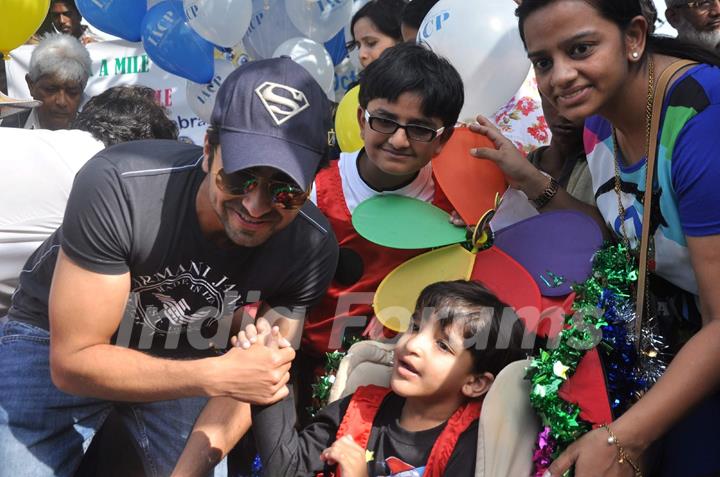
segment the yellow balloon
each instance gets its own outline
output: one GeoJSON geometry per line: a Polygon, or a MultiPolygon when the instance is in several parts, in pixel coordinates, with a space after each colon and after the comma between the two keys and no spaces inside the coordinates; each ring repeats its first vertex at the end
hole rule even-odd
{"type": "Polygon", "coordinates": [[[350,152],[359,150],[363,147],[363,143],[360,133],[360,128],[357,118],[357,112],[359,105],[359,84],[348,91],[340,102],[336,112],[335,121],[335,129],[336,135],[340,149],[344,152],[350,152]]]}
{"type": "Polygon", "coordinates": [[[373,307],[378,320],[386,327],[395,331],[404,332],[408,327],[419,294],[426,286],[440,281],[469,279],[472,273],[476,255],[459,245],[455,244],[447,247],[436,249],[413,258],[397,267],[385,277],[378,287],[374,296],[373,307]]]}
{"type": "Polygon", "coordinates": [[[14,49],[23,44],[35,33],[42,23],[48,13],[50,0],[3,0],[3,7],[2,18],[0,28],[0,51],[5,59],[9,59],[9,52],[14,49]]]}

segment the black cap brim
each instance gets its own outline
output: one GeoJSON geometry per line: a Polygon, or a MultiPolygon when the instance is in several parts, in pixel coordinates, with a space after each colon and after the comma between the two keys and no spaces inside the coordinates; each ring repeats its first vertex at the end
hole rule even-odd
{"type": "Polygon", "coordinates": [[[303,190],[308,190],[314,179],[315,174],[322,156],[317,152],[285,140],[264,134],[249,132],[229,131],[221,128],[219,132],[222,151],[223,168],[225,172],[232,173],[244,169],[255,167],[272,167],[286,174],[298,184],[303,190]]]}

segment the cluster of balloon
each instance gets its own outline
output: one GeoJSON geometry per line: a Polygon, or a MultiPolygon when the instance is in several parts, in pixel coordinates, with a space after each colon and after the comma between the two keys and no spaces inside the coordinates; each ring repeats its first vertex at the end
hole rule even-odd
{"type": "Polygon", "coordinates": [[[222,1],[216,0],[183,0],[183,6],[190,25],[197,33],[208,41],[216,45],[229,48],[238,44],[242,39],[250,24],[252,13],[252,4],[246,0],[226,0],[222,1]]]}
{"type": "Polygon", "coordinates": [[[4,59],[9,59],[9,52],[26,42],[37,30],[42,23],[48,11],[50,0],[5,0],[3,3],[3,25],[0,29],[0,53],[4,59]]]}
{"type": "Polygon", "coordinates": [[[353,0],[319,0],[309,1],[285,0],[286,11],[296,28],[309,38],[318,42],[323,43],[331,39],[350,21],[352,14],[353,0]]]}
{"type": "Polygon", "coordinates": [[[514,14],[514,3],[506,0],[484,0],[482,9],[468,0],[440,0],[426,15],[418,32],[417,40],[448,59],[458,71],[466,86],[465,101],[460,117],[462,122],[472,122],[477,114],[490,115],[509,100],[522,84],[528,73],[530,65],[517,29],[517,20],[514,14]]]}
{"type": "Polygon", "coordinates": [[[315,1],[253,0],[250,25],[242,41],[248,54],[255,59],[283,56],[288,56],[301,65],[317,80],[330,99],[335,99],[335,76],[334,65],[343,58],[334,58],[323,44],[331,47],[335,56],[339,56],[337,45],[342,42],[341,30],[343,26],[350,21],[352,10],[352,0],[319,0],[315,1]]]}
{"type": "Polygon", "coordinates": [[[214,49],[213,44],[203,38],[194,31],[190,25],[184,9],[182,0],[166,0],[155,5],[147,12],[142,21],[142,40],[147,54],[159,67],[168,72],[185,78],[198,83],[210,83],[213,79],[214,70],[213,53],[214,49]]]}
{"type": "MultiPolygon", "coordinates": [[[[233,67],[250,60],[287,55],[307,69],[331,99],[335,97],[335,65],[341,63],[346,54],[341,30],[351,17],[354,0],[75,0],[78,8],[85,19],[98,30],[128,41],[141,41],[150,59],[161,69],[189,80],[187,94],[192,108],[201,119],[208,120],[217,87],[233,68],[221,59],[231,60],[233,67]],[[326,41],[334,57],[322,46],[326,41]]],[[[0,53],[5,57],[15,48],[27,41],[40,25],[48,12],[50,0],[6,0],[5,28],[0,29],[0,53]]]]}
{"type": "Polygon", "coordinates": [[[249,55],[255,59],[270,58],[279,45],[291,38],[304,36],[293,24],[286,11],[283,0],[252,0],[252,12],[249,27],[243,38],[243,42],[249,55]]]}
{"type": "Polygon", "coordinates": [[[226,52],[226,54],[215,55],[212,77],[209,81],[199,81],[193,78],[187,77],[186,98],[188,104],[198,117],[207,123],[211,123],[211,117],[218,91],[223,82],[238,65],[248,61],[247,56],[241,47],[242,39],[249,27],[252,17],[252,4],[246,0],[183,0],[183,7],[189,26],[201,37],[217,47],[216,53],[226,52]],[[217,56],[224,56],[228,59],[218,59],[217,56]]]}

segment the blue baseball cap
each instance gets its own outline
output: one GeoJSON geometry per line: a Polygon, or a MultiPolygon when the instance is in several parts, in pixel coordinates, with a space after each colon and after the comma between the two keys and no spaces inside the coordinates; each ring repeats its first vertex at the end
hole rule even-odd
{"type": "Polygon", "coordinates": [[[228,76],[220,87],[211,118],[212,126],[218,130],[222,152],[223,169],[229,173],[253,167],[264,166],[276,168],[289,176],[302,188],[307,190],[313,181],[320,162],[328,152],[329,132],[332,126],[331,103],[320,86],[306,70],[288,57],[281,57],[250,62],[239,67],[228,76]]]}

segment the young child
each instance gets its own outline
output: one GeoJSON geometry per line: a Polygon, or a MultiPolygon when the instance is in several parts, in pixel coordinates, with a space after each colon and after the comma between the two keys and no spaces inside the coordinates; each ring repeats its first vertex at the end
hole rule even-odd
{"type": "MultiPolygon", "coordinates": [[[[365,147],[359,151],[341,154],[339,159],[317,175],[311,198],[330,221],[340,246],[340,260],[335,278],[323,300],[312,308],[304,326],[302,353],[318,361],[328,352],[340,348],[343,333],[332,335],[333,327],[342,332],[346,326],[358,326],[356,317],[373,317],[371,298],[381,280],[396,267],[425,250],[394,250],[374,244],[361,237],[352,226],[351,216],[358,204],[378,194],[396,194],[431,202],[448,211],[452,208],[433,179],[430,160],[439,154],[450,137],[463,104],[463,83],[458,73],[449,62],[421,46],[401,43],[387,50],[363,71],[360,82],[358,118],[365,147]],[[370,299],[355,299],[350,310],[338,310],[338,298],[353,293],[370,293],[370,299]]],[[[313,382],[303,377],[302,381],[313,382]]]]}
{"type": "Polygon", "coordinates": [[[425,288],[418,299],[411,329],[402,335],[396,345],[390,389],[373,386],[361,387],[352,395],[331,403],[319,413],[313,422],[299,433],[295,429],[296,417],[292,395],[268,407],[252,406],[252,416],[255,439],[265,475],[315,475],[321,472],[327,477],[333,472],[344,477],[405,475],[442,476],[474,476],[479,415],[483,397],[501,369],[511,362],[526,357],[521,347],[525,329],[513,313],[504,313],[506,306],[480,283],[469,281],[438,282],[425,288]],[[513,320],[512,326],[501,322],[503,317],[513,320]]]}

